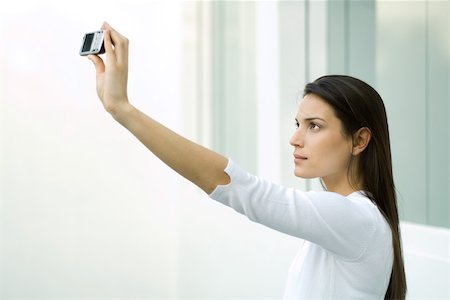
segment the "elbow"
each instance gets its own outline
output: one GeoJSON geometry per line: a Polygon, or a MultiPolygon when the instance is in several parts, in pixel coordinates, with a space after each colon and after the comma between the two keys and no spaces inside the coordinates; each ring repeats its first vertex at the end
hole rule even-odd
{"type": "Polygon", "coordinates": [[[229,185],[231,182],[231,178],[226,172],[222,171],[220,173],[215,176],[209,176],[203,180],[202,179],[202,183],[198,184],[197,184],[203,191],[209,195],[210,195],[215,191],[218,186],[222,186],[229,185]]]}

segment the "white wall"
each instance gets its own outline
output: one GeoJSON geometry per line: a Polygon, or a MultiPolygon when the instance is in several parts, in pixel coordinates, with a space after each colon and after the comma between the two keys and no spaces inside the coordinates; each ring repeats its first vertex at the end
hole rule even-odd
{"type": "Polygon", "coordinates": [[[407,300],[425,300],[450,299],[450,230],[445,228],[436,227],[416,224],[414,223],[402,222],[401,226],[406,276],[407,277],[408,291],[407,300]]]}
{"type": "Polygon", "coordinates": [[[181,129],[181,5],[176,2],[108,1],[20,1],[5,3],[0,12],[0,35],[1,116],[0,221],[1,226],[0,299],[81,299],[86,297],[123,298],[150,296],[160,299],[177,295],[177,239],[176,204],[182,193],[173,186],[183,185],[182,180],[165,167],[104,111],[95,93],[95,75],[92,63],[78,55],[83,33],[98,29],[105,19],[130,38],[130,98],[140,108],[156,116],[173,129],[181,129]]]}

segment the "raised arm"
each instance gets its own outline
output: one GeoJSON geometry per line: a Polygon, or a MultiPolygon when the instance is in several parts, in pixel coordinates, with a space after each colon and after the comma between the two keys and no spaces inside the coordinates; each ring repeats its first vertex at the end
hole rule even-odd
{"type": "Polygon", "coordinates": [[[97,93],[105,108],[114,118],[134,135],[153,153],[171,168],[209,194],[219,185],[228,184],[230,179],[224,170],[228,162],[225,157],[200,145],[194,143],[172,131],[137,109],[129,103],[127,94],[128,62],[128,40],[105,22],[101,28],[106,31],[104,37],[106,56],[105,62],[99,56],[93,55],[87,56],[94,63],[96,70],[97,93]]]}

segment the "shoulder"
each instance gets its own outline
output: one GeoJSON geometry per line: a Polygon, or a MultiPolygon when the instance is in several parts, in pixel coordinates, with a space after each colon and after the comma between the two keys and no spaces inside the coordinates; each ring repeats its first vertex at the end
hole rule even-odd
{"type": "Polygon", "coordinates": [[[370,216],[373,222],[377,223],[381,223],[381,225],[388,225],[388,224],[384,216],[384,215],[378,206],[367,196],[366,192],[362,191],[358,191],[351,194],[346,197],[350,202],[354,203],[354,205],[359,207],[359,208],[370,216]]]}
{"type": "Polygon", "coordinates": [[[304,192],[298,191],[301,193],[305,193],[316,205],[329,207],[330,209],[339,211],[344,210],[356,211],[362,214],[372,215],[374,211],[378,210],[377,206],[361,191],[355,192],[349,195],[345,196],[337,193],[325,191],[312,191],[304,192]]]}
{"type": "Polygon", "coordinates": [[[358,233],[364,236],[369,236],[375,233],[376,231],[385,232],[389,226],[382,213],[379,209],[364,192],[355,192],[346,196],[331,192],[324,191],[318,192],[315,191],[305,192],[311,204],[320,216],[325,220],[332,220],[337,224],[335,228],[339,227],[350,234],[354,234],[358,233]]]}

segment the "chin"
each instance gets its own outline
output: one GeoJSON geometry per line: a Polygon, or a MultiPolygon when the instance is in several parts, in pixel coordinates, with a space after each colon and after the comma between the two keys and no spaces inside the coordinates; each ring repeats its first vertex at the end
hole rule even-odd
{"type": "Polygon", "coordinates": [[[312,179],[318,177],[316,176],[312,176],[311,174],[307,174],[307,173],[296,170],[294,170],[294,175],[297,177],[304,179],[312,179]]]}

